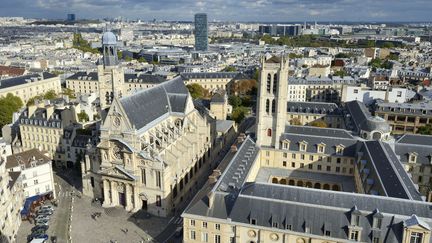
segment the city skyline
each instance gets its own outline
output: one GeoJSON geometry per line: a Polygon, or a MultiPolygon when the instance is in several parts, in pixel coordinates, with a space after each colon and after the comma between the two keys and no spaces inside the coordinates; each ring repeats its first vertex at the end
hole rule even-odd
{"type": "Polygon", "coordinates": [[[166,20],[193,21],[193,15],[198,12],[207,12],[210,21],[245,21],[268,22],[303,21],[377,21],[404,22],[431,21],[429,14],[432,9],[426,0],[402,1],[394,1],[386,0],[382,1],[334,0],[329,1],[317,0],[300,1],[296,0],[260,0],[252,3],[248,1],[210,1],[202,0],[198,1],[186,0],[177,1],[165,0],[154,2],[143,2],[135,0],[105,0],[101,1],[93,0],[39,0],[35,2],[28,0],[5,2],[0,10],[0,16],[7,17],[22,17],[35,18],[64,19],[67,13],[76,13],[78,19],[110,18],[121,17],[132,19],[152,20],[150,19],[166,20]],[[122,13],[113,17],[112,13],[122,13]]]}

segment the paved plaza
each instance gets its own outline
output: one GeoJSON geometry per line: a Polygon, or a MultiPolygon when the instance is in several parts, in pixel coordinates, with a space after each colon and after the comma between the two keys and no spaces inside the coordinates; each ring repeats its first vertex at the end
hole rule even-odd
{"type": "Polygon", "coordinates": [[[105,243],[118,242],[118,243],[125,242],[135,243],[144,242],[157,242],[153,239],[162,232],[168,224],[169,218],[162,218],[149,215],[143,212],[135,214],[129,213],[122,208],[102,208],[100,204],[92,203],[90,198],[86,197],[75,197],[73,206],[72,219],[72,242],[101,242],[105,243]],[[100,217],[91,217],[96,213],[100,213],[100,217]]]}

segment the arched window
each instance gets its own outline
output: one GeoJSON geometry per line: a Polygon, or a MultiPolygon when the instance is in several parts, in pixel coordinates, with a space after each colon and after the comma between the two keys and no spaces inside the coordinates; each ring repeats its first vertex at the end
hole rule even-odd
{"type": "Polygon", "coordinates": [[[270,92],[271,88],[271,74],[268,74],[267,77],[267,91],[270,92]]]}
{"type": "Polygon", "coordinates": [[[272,113],[275,113],[276,104],[276,100],[273,100],[272,103],[272,113]]]}
{"type": "Polygon", "coordinates": [[[273,83],[273,94],[276,94],[277,90],[278,82],[278,75],[276,74],[274,74],[273,83]]]}
{"type": "Polygon", "coordinates": [[[266,112],[269,113],[270,106],[270,102],[268,98],[266,101],[266,112]]]}
{"type": "Polygon", "coordinates": [[[267,136],[271,137],[272,135],[272,129],[268,128],[270,129],[267,129],[267,136]]]}

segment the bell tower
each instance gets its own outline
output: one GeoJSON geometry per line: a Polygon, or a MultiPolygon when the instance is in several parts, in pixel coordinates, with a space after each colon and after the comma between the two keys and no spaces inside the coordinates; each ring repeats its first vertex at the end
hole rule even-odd
{"type": "Polygon", "coordinates": [[[110,106],[115,97],[121,98],[124,93],[123,91],[124,87],[124,72],[123,68],[119,67],[118,63],[119,64],[117,52],[117,38],[114,33],[110,32],[105,32],[102,36],[102,42],[103,56],[102,61],[99,62],[98,69],[99,92],[100,104],[102,110],[110,106]]]}
{"type": "Polygon", "coordinates": [[[288,57],[284,56],[279,57],[274,56],[266,60],[264,57],[261,57],[261,68],[259,78],[259,82],[257,112],[257,129],[256,133],[257,139],[257,145],[271,147],[278,149],[280,148],[280,144],[279,139],[281,135],[285,130],[286,123],[287,105],[288,80],[289,64],[288,57]]]}

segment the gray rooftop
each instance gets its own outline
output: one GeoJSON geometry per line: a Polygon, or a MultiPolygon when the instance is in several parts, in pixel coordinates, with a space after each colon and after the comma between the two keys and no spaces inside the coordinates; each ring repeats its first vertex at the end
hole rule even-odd
{"type": "Polygon", "coordinates": [[[0,81],[0,89],[10,88],[11,87],[25,84],[27,83],[36,82],[47,79],[51,78],[56,77],[55,75],[45,72],[44,72],[40,74],[33,74],[25,75],[7,79],[1,80],[0,81]]]}
{"type": "Polygon", "coordinates": [[[189,93],[181,78],[177,77],[169,81],[164,82],[151,88],[145,89],[137,92],[129,96],[121,98],[120,102],[124,109],[130,121],[135,127],[138,130],[142,128],[151,122],[164,115],[170,113],[184,113],[186,108],[187,98],[189,93]]]}

